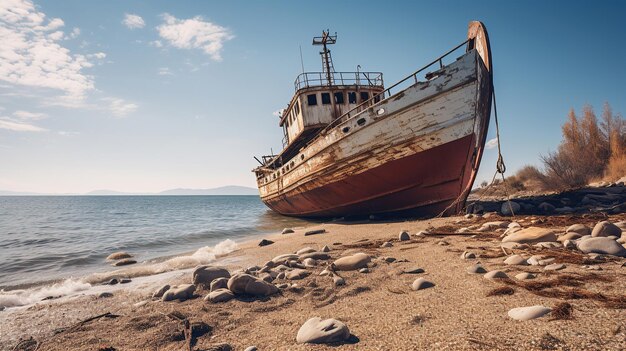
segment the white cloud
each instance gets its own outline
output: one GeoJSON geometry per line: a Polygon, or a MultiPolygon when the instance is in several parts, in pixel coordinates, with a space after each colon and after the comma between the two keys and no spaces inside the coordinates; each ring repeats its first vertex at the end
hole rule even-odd
{"type": "Polygon", "coordinates": [[[81,32],[80,28],[74,27],[72,31],[65,39],[74,39],[79,36],[81,32]]]}
{"type": "Polygon", "coordinates": [[[149,42],[150,45],[155,47],[160,48],[163,46],[162,42],[160,40],[157,40],[149,42]]]}
{"type": "Polygon", "coordinates": [[[40,120],[46,118],[48,115],[44,113],[39,113],[26,111],[22,110],[18,110],[13,113],[13,116],[23,120],[40,120]]]}
{"type": "Polygon", "coordinates": [[[141,28],[143,28],[145,25],[143,18],[137,15],[131,14],[126,13],[122,22],[122,23],[130,29],[141,28]]]}
{"type": "Polygon", "coordinates": [[[46,129],[27,123],[19,121],[4,117],[0,117],[0,129],[4,129],[13,131],[22,132],[41,132],[46,131],[46,129]]]}
{"type": "Polygon", "coordinates": [[[108,108],[115,116],[119,117],[123,117],[135,111],[139,107],[136,104],[127,102],[123,99],[117,98],[103,98],[102,100],[108,103],[108,108]]]}
{"type": "Polygon", "coordinates": [[[497,147],[498,141],[497,137],[492,139],[491,139],[487,141],[485,145],[486,149],[492,149],[496,147],[497,147]]]}
{"type": "Polygon", "coordinates": [[[102,59],[106,58],[107,54],[102,52],[98,52],[93,54],[88,54],[87,57],[90,58],[94,58],[102,60],[102,59]]]}
{"type": "Polygon", "coordinates": [[[58,29],[64,26],[64,21],[58,18],[47,19],[45,14],[37,10],[31,0],[1,0],[0,5],[0,42],[0,80],[17,85],[58,90],[64,93],[63,98],[74,100],[82,100],[87,92],[94,89],[93,77],[84,74],[83,69],[93,66],[84,55],[71,54],[70,50],[57,43],[64,37],[63,32],[58,29]]]}
{"type": "Polygon", "coordinates": [[[170,75],[174,75],[170,70],[168,67],[163,67],[158,69],[158,75],[163,75],[161,76],[170,75]]]}
{"type": "Polygon", "coordinates": [[[162,15],[164,23],[157,27],[160,37],[168,42],[172,46],[183,49],[201,49],[215,61],[222,61],[221,52],[223,47],[223,43],[234,38],[234,35],[226,28],[210,22],[204,21],[202,17],[198,16],[191,19],[178,19],[166,13],[162,15]]]}

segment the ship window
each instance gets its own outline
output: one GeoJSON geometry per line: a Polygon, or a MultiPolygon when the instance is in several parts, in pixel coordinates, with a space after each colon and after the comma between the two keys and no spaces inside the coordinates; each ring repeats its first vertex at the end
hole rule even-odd
{"type": "Polygon", "coordinates": [[[299,104],[299,103],[297,100],[295,106],[295,111],[296,115],[299,114],[300,109],[299,104]]]}
{"type": "Polygon", "coordinates": [[[347,126],[343,128],[342,131],[344,133],[348,133],[350,131],[350,127],[348,126],[347,126]]]}
{"type": "Polygon", "coordinates": [[[342,92],[336,92],[334,93],[335,103],[340,104],[344,104],[344,93],[342,92]]]}
{"type": "Polygon", "coordinates": [[[380,96],[378,93],[375,97],[374,95],[374,102],[376,103],[380,101],[380,96]]]}
{"type": "Polygon", "coordinates": [[[362,126],[366,123],[366,119],[365,118],[361,118],[357,120],[357,124],[360,126],[362,126]]]}
{"type": "Polygon", "coordinates": [[[301,156],[301,160],[304,160],[305,156],[303,153],[301,156]]]}
{"type": "Polygon", "coordinates": [[[361,101],[365,101],[369,99],[369,93],[367,92],[361,92],[360,95],[361,101]]]}
{"type": "Polygon", "coordinates": [[[291,161],[290,164],[290,168],[293,168],[294,166],[294,161],[291,161]]]}
{"type": "Polygon", "coordinates": [[[348,92],[348,98],[349,104],[356,104],[357,102],[357,97],[356,92],[348,92]]]}
{"type": "Polygon", "coordinates": [[[330,97],[330,93],[322,93],[321,96],[322,100],[322,104],[330,104],[331,102],[330,97]]]}
{"type": "Polygon", "coordinates": [[[310,106],[317,105],[317,95],[315,94],[309,94],[311,95],[307,95],[308,105],[310,106]]]}

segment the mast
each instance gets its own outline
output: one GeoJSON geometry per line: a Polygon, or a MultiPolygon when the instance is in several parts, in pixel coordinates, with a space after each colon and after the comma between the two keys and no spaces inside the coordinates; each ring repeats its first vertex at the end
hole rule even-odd
{"type": "Polygon", "coordinates": [[[330,51],[327,47],[327,45],[335,44],[337,39],[337,33],[333,36],[329,35],[329,30],[323,31],[323,32],[321,37],[314,37],[312,45],[322,45],[324,50],[320,52],[322,59],[322,64],[323,72],[326,73],[326,78],[329,86],[333,84],[333,81],[332,81],[334,69],[332,61],[332,57],[330,51]]]}

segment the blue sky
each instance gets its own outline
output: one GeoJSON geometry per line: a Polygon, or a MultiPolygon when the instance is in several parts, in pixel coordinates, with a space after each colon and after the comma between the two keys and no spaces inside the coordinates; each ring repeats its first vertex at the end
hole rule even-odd
{"type": "MultiPolygon", "coordinates": [[[[285,1],[155,1],[1,0],[0,5],[0,131],[0,190],[64,193],[106,189],[135,192],[153,192],[175,187],[204,188],[231,184],[255,186],[252,156],[279,150],[282,136],[273,113],[286,105],[293,92],[293,81],[300,72],[299,45],[302,49],[306,71],[320,71],[319,48],[310,46],[311,38],[327,28],[338,33],[338,41],[332,50],[336,70],[353,71],[358,63],[363,70],[382,71],[388,86],[464,40],[469,20],[483,20],[490,34],[504,157],[510,172],[526,164],[540,165],[539,156],[555,149],[560,141],[560,127],[571,107],[579,111],[585,103],[593,105],[598,115],[605,100],[612,105],[614,112],[626,113],[626,27],[623,23],[626,3],[618,1],[591,3],[566,1],[406,2],[343,1],[330,3],[285,1]]],[[[484,156],[478,181],[490,178],[495,168],[496,150],[491,148],[484,156]]],[[[496,134],[492,124],[489,139],[496,134]]]]}

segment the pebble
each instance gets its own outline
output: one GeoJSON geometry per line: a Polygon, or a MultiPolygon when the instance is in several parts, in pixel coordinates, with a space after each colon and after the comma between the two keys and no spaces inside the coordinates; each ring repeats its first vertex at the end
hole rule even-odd
{"type": "Polygon", "coordinates": [[[554,230],[546,228],[533,227],[529,227],[510,234],[501,241],[504,242],[529,243],[543,242],[556,241],[556,235],[554,230]]]}
{"type": "Polygon", "coordinates": [[[317,260],[326,260],[330,259],[330,255],[328,253],[322,252],[313,252],[309,253],[303,254],[299,256],[299,259],[303,260],[309,258],[311,258],[317,260]]]}
{"type": "Polygon", "coordinates": [[[175,300],[184,301],[192,297],[197,287],[193,284],[184,284],[182,285],[172,287],[165,292],[162,297],[162,301],[170,301],[175,300]]]}
{"type": "Polygon", "coordinates": [[[306,247],[301,249],[296,252],[296,255],[301,255],[309,253],[316,252],[317,250],[313,248],[309,247],[306,247]]]}
{"type": "Polygon", "coordinates": [[[567,240],[576,240],[582,237],[583,235],[576,232],[566,232],[566,233],[562,235],[557,238],[557,241],[564,242],[567,240]]]}
{"type": "Polygon", "coordinates": [[[270,245],[274,243],[273,241],[265,239],[263,239],[259,242],[258,246],[260,246],[261,247],[270,245]]]}
{"type": "Polygon", "coordinates": [[[394,245],[390,242],[385,242],[379,247],[384,248],[392,247],[394,245]]]}
{"type": "Polygon", "coordinates": [[[427,236],[431,234],[429,231],[425,230],[421,231],[420,231],[414,235],[417,237],[423,237],[427,236]]]}
{"type": "Polygon", "coordinates": [[[357,271],[360,273],[368,273],[370,272],[369,268],[365,267],[367,268],[362,268],[357,271]]]}
{"type": "Polygon", "coordinates": [[[236,296],[229,290],[224,288],[220,288],[210,292],[204,299],[205,301],[209,301],[215,303],[226,302],[234,298],[236,296]]]}
{"type": "Polygon", "coordinates": [[[358,269],[366,267],[371,260],[370,256],[364,253],[357,253],[351,256],[347,256],[337,259],[333,264],[336,270],[343,271],[358,270],[358,269]]]}
{"type": "Polygon", "coordinates": [[[326,245],[319,251],[324,252],[326,253],[331,251],[331,248],[328,246],[326,245]]]}
{"type": "Polygon", "coordinates": [[[578,236],[590,235],[591,233],[591,229],[585,225],[581,224],[573,224],[566,229],[566,233],[575,233],[580,235],[578,236]]]}
{"type": "Polygon", "coordinates": [[[299,255],[295,254],[285,254],[274,257],[272,260],[272,262],[277,263],[284,263],[290,260],[294,260],[299,258],[299,255]]]}
{"type": "Polygon", "coordinates": [[[463,227],[456,230],[456,233],[463,234],[463,233],[467,233],[471,232],[470,228],[466,227],[463,227]]]}
{"type": "Polygon", "coordinates": [[[345,279],[337,275],[334,275],[332,278],[335,286],[341,286],[345,285],[345,279]]]}
{"type": "Polygon", "coordinates": [[[137,262],[136,260],[128,258],[124,259],[121,259],[113,263],[114,266],[123,266],[127,265],[136,264],[137,262]]]}
{"type": "Polygon", "coordinates": [[[441,246],[448,246],[449,244],[448,242],[441,240],[442,241],[438,241],[437,244],[441,246]]]}
{"type": "Polygon", "coordinates": [[[97,297],[100,298],[106,298],[113,297],[113,293],[109,292],[104,292],[100,293],[97,297]]]}
{"type": "Polygon", "coordinates": [[[308,320],[302,325],[297,334],[296,339],[297,343],[312,343],[316,344],[331,343],[347,340],[350,336],[350,332],[347,326],[343,323],[335,319],[329,319],[323,320],[319,317],[313,317],[308,320]]]}
{"type": "Polygon", "coordinates": [[[525,321],[541,317],[550,312],[552,312],[550,308],[538,305],[534,306],[514,308],[508,311],[508,316],[511,318],[516,320],[525,321]]]}
{"type": "Polygon", "coordinates": [[[155,298],[161,298],[166,291],[170,289],[170,285],[164,285],[153,293],[152,297],[155,298]]]}
{"type": "Polygon", "coordinates": [[[200,266],[195,269],[192,274],[192,283],[199,286],[206,288],[210,288],[212,281],[218,278],[230,278],[231,275],[227,269],[223,267],[211,266],[203,265],[205,266],[200,266]]]}
{"type": "Polygon", "coordinates": [[[466,251],[465,251],[461,254],[461,258],[464,259],[472,259],[476,258],[476,255],[473,253],[466,251]]]}
{"type": "Polygon", "coordinates": [[[476,265],[471,266],[466,269],[467,273],[474,274],[482,274],[487,273],[486,269],[481,266],[481,265],[476,264],[476,265]]]}
{"type": "Polygon", "coordinates": [[[293,271],[287,272],[285,278],[289,280],[298,280],[303,279],[305,278],[311,274],[311,272],[304,269],[294,269],[293,271]]]}
{"type": "Polygon", "coordinates": [[[621,257],[626,257],[626,248],[625,248],[614,240],[606,237],[593,237],[588,239],[581,239],[577,245],[579,250],[585,253],[591,253],[606,254],[621,257]]]}
{"type": "Polygon", "coordinates": [[[243,273],[238,273],[229,278],[228,284],[228,289],[237,295],[267,296],[275,294],[279,290],[272,284],[271,284],[251,275],[243,273]]]}
{"type": "Polygon", "coordinates": [[[505,264],[510,265],[528,265],[528,264],[527,260],[520,255],[516,254],[511,256],[510,256],[506,259],[504,261],[505,264]]]}
{"type": "Polygon", "coordinates": [[[306,231],[304,235],[306,236],[319,234],[326,233],[326,230],[324,229],[319,229],[315,230],[306,231]]]}
{"type": "Polygon", "coordinates": [[[411,288],[416,291],[428,288],[436,286],[435,285],[435,284],[423,278],[418,278],[412,283],[411,288]]]}
{"type": "Polygon", "coordinates": [[[133,256],[125,252],[116,252],[111,254],[105,259],[110,260],[118,260],[123,259],[130,258],[133,256]]]}
{"type": "Polygon", "coordinates": [[[499,270],[495,270],[489,272],[484,275],[484,278],[489,279],[503,279],[508,278],[508,275],[504,272],[499,270]]]}
{"type": "Polygon", "coordinates": [[[290,285],[287,283],[284,283],[276,285],[277,288],[282,290],[283,289],[289,288],[290,285]]]}
{"type": "Polygon", "coordinates": [[[595,225],[591,234],[592,237],[600,237],[617,236],[617,237],[621,236],[621,230],[619,227],[608,221],[601,221],[595,225]]]}
{"type": "Polygon", "coordinates": [[[547,265],[551,263],[556,259],[552,258],[546,258],[546,256],[540,255],[532,255],[527,261],[530,265],[537,266],[543,266],[547,265]]]}
{"type": "Polygon", "coordinates": [[[120,279],[119,283],[122,284],[126,284],[131,282],[131,279],[127,278],[124,278],[120,279]]]}
{"type": "Polygon", "coordinates": [[[577,248],[577,247],[576,243],[572,240],[566,240],[564,241],[563,242],[563,247],[569,250],[576,250],[577,248]]]}
{"type": "Polygon", "coordinates": [[[554,263],[556,264],[551,264],[544,267],[544,270],[561,270],[566,268],[567,267],[563,264],[558,264],[554,263]]]}
{"type": "Polygon", "coordinates": [[[317,266],[317,262],[315,259],[311,258],[307,258],[305,259],[304,259],[302,263],[303,263],[305,267],[310,268],[316,267],[317,266]]]}
{"type": "Polygon", "coordinates": [[[516,279],[520,280],[524,280],[533,279],[536,277],[534,274],[526,272],[523,272],[516,275],[515,276],[516,279]]]}
{"type": "Polygon", "coordinates": [[[323,276],[332,275],[332,272],[327,269],[322,270],[319,274],[319,276],[323,276]]]}
{"type": "Polygon", "coordinates": [[[290,228],[284,228],[281,233],[282,234],[289,234],[294,233],[294,230],[290,228]]]}
{"type": "Polygon", "coordinates": [[[408,232],[406,231],[401,231],[399,235],[399,241],[406,241],[410,240],[410,236],[408,232]]]}
{"type": "Polygon", "coordinates": [[[392,257],[383,257],[381,258],[384,262],[388,263],[392,263],[396,261],[396,258],[392,257]]]}
{"type": "Polygon", "coordinates": [[[257,347],[255,346],[250,346],[245,349],[243,350],[246,351],[258,351],[257,347]]]}
{"type": "Polygon", "coordinates": [[[227,288],[228,281],[229,279],[225,277],[221,277],[221,278],[214,279],[210,284],[210,291],[214,291],[219,289],[223,289],[227,288]]]}
{"type": "Polygon", "coordinates": [[[106,285],[114,285],[118,284],[118,280],[115,278],[113,278],[107,282],[106,285]]]}
{"type": "Polygon", "coordinates": [[[596,265],[586,265],[582,267],[585,268],[589,270],[593,270],[598,271],[602,270],[602,268],[600,266],[596,265]]]}

